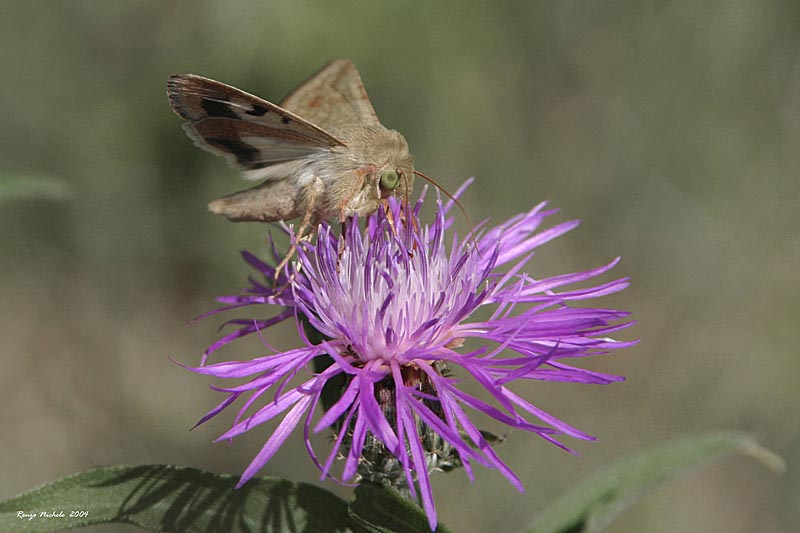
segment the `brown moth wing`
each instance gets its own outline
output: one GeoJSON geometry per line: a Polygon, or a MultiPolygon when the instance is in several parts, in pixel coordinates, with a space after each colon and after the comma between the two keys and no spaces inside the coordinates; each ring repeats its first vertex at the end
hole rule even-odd
{"type": "Polygon", "coordinates": [[[351,61],[342,59],[331,62],[289,94],[281,103],[283,107],[323,128],[334,132],[345,124],[358,124],[368,126],[380,126],[380,122],[373,108],[357,70],[351,61]]]}
{"type": "Polygon", "coordinates": [[[168,82],[168,95],[174,111],[189,121],[185,128],[190,137],[202,148],[215,154],[224,156],[232,165],[244,170],[258,170],[277,163],[304,158],[313,153],[345,144],[340,140],[295,114],[267,101],[228,85],[196,75],[172,75],[168,82]]]}

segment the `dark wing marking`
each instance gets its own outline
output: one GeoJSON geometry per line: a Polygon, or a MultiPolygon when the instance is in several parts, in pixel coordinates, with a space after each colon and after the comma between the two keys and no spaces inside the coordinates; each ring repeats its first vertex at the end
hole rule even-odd
{"type": "Polygon", "coordinates": [[[327,150],[327,148],[309,143],[307,138],[289,129],[281,129],[266,125],[229,118],[207,118],[194,122],[185,123],[184,128],[189,136],[200,147],[210,152],[224,157],[233,166],[246,170],[256,170],[299,159],[327,150]]]}
{"type": "Polygon", "coordinates": [[[319,126],[333,131],[343,124],[381,125],[373,108],[357,70],[350,60],[335,60],[328,64],[289,94],[281,103],[282,106],[319,126]]]}
{"type": "Polygon", "coordinates": [[[345,145],[340,140],[295,114],[269,102],[225,84],[206,78],[194,75],[172,75],[168,82],[168,96],[175,112],[190,122],[185,125],[186,131],[198,146],[215,154],[224,156],[229,163],[243,170],[256,170],[284,162],[301,159],[314,153],[345,145]]]}

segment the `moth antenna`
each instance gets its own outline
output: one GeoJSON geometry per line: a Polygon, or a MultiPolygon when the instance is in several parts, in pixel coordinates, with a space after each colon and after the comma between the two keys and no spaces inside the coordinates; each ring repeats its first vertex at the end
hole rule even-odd
{"type": "Polygon", "coordinates": [[[441,186],[434,180],[423,173],[416,170],[413,170],[414,174],[419,176],[434,186],[453,202],[457,206],[464,216],[470,229],[470,234],[478,252],[480,255],[480,250],[477,245],[477,241],[474,235],[474,227],[467,212],[463,206],[454,196],[441,186]]]}

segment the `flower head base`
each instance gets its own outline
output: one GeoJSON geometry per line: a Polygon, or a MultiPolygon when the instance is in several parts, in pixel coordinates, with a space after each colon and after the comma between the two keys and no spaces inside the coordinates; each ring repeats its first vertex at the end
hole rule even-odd
{"type": "MultiPolygon", "coordinates": [[[[303,422],[308,450],[325,477],[331,476],[336,457],[345,458],[340,479],[364,479],[405,488],[420,499],[434,529],[437,521],[428,473],[462,465],[471,478],[473,463],[497,469],[522,491],[521,482],[493,450],[491,439],[472,422],[467,410],[478,411],[510,427],[532,432],[566,449],[555,437],[560,434],[587,440],[594,439],[541,410],[507,388],[510,382],[524,379],[606,384],[623,378],[585,370],[566,363],[572,359],[604,353],[634,344],[611,339],[607,335],[629,326],[626,312],[600,308],[570,307],[568,303],[618,292],[629,284],[624,278],[591,287],[554,292],[563,286],[591,279],[611,269],[618,260],[596,269],[537,280],[521,272],[537,247],[577,226],[574,220],[537,232],[544,219],[555,212],[542,204],[492,229],[472,234],[462,243],[454,236],[447,249],[445,235],[450,222],[446,215],[453,204],[439,205],[434,223],[420,226],[416,223],[422,200],[408,213],[397,201],[369,216],[363,230],[354,222],[338,237],[328,225],[321,225],[316,243],[301,246],[290,276],[283,278],[290,289],[276,289],[254,280],[242,296],[221,298],[228,308],[270,303],[283,307],[269,320],[234,320],[242,327],[211,346],[209,353],[241,336],[261,331],[280,321],[294,317],[304,344],[298,348],[250,360],[219,363],[192,369],[221,378],[250,378],[244,385],[219,389],[229,396],[200,421],[206,421],[245,394],[249,395],[231,429],[219,438],[229,439],[282,414],[282,421],[240,479],[243,484],[266,464],[295,427],[303,422]],[[336,438],[324,461],[318,461],[310,442],[310,434],[332,427],[336,438]],[[457,387],[464,376],[476,380],[493,399],[486,403],[457,387]],[[287,385],[299,372],[324,359],[328,361],[298,387],[287,385]],[[275,390],[274,399],[264,399],[254,414],[244,414],[268,390],[275,390]],[[486,321],[469,318],[481,307],[492,310],[486,321]],[[479,345],[476,349],[462,350],[471,338],[479,345]],[[303,322],[321,335],[305,335],[303,322]],[[320,401],[325,405],[325,413],[315,417],[320,401]],[[504,274],[496,269],[509,264],[504,274]]],[[[247,253],[244,258],[270,281],[275,270],[247,253]]]]}

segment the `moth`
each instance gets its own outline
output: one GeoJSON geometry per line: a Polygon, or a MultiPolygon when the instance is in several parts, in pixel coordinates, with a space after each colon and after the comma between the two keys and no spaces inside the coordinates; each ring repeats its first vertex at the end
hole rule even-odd
{"type": "Polygon", "coordinates": [[[187,121],[183,128],[198,147],[225,158],[230,165],[242,171],[243,179],[261,182],[251,188],[211,201],[208,209],[233,221],[253,221],[272,222],[303,217],[297,234],[299,239],[307,227],[323,220],[336,218],[343,222],[349,216],[370,214],[390,196],[399,196],[407,199],[413,188],[414,164],[407,142],[401,134],[382,125],[374,110],[355,66],[348,60],[335,60],[328,64],[289,94],[277,105],[223,83],[192,74],[169,76],[168,96],[174,111],[187,121]]]}

